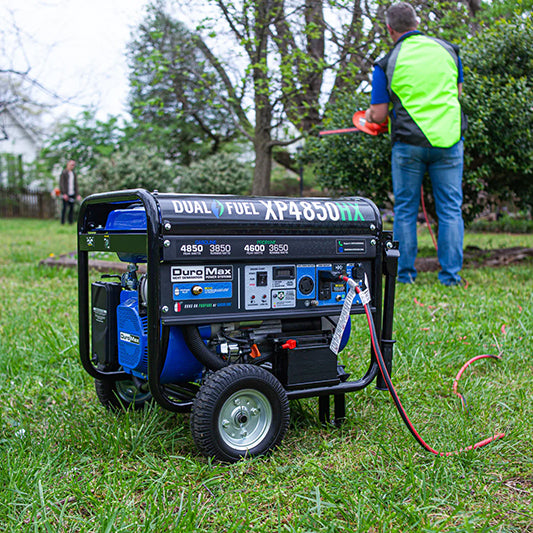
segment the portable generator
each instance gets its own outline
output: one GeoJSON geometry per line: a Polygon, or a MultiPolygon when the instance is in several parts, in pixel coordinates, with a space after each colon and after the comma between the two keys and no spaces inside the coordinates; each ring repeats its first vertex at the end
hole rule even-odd
{"type": "Polygon", "coordinates": [[[334,422],[339,425],[345,417],[345,394],[367,387],[377,377],[377,388],[386,390],[373,347],[369,348],[369,368],[361,379],[351,380],[347,368],[338,361],[337,352],[344,348],[350,335],[350,319],[342,332],[337,326],[343,305],[352,316],[365,313],[359,296],[348,300],[349,290],[341,275],[370,290],[370,307],[384,360],[390,374],[393,356],[392,326],[398,250],[390,232],[383,230],[380,212],[372,201],[358,197],[334,199],[165,194],[140,189],[91,195],[81,203],[78,225],[79,320],[80,354],[83,367],[95,380],[97,397],[109,409],[140,408],[151,400],[174,412],[189,412],[192,436],[202,454],[230,463],[244,456],[262,455],[280,443],[289,425],[289,399],[318,397],[320,421],[330,421],[330,400],[333,396],[334,422]],[[125,272],[90,281],[89,258],[90,252],[114,252],[125,265],[125,272]]]}

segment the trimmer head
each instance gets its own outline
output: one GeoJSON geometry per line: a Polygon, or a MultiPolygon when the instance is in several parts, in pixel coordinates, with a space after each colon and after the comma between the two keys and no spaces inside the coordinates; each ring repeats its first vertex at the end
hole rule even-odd
{"type": "Polygon", "coordinates": [[[388,132],[388,117],[381,124],[372,123],[368,122],[365,117],[365,111],[361,110],[354,113],[352,120],[355,127],[359,130],[365,133],[372,135],[377,135],[388,132]]]}

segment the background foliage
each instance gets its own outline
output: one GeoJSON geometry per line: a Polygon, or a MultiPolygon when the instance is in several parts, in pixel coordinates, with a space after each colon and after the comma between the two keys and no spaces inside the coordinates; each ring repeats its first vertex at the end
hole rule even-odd
{"type": "MultiPolygon", "coordinates": [[[[390,204],[392,186],[391,175],[390,140],[388,135],[373,136],[357,132],[319,136],[315,134],[309,137],[304,148],[303,159],[306,164],[312,165],[319,183],[331,194],[339,194],[346,193],[364,196],[373,200],[377,205],[384,206],[390,204]]],[[[355,111],[366,108],[368,104],[368,95],[350,92],[340,94],[332,104],[327,108],[322,128],[326,131],[353,127],[351,119],[355,111]]]]}
{"type": "Polygon", "coordinates": [[[136,36],[129,45],[128,52],[130,67],[130,91],[129,100],[134,126],[130,132],[130,141],[154,145],[168,159],[186,165],[217,152],[237,136],[236,126],[231,116],[224,107],[224,100],[228,99],[226,88],[215,71],[196,44],[195,35],[185,24],[169,15],[164,2],[159,1],[148,6],[145,18],[136,31],[136,36]]]}
{"type": "Polygon", "coordinates": [[[84,176],[84,184],[85,190],[93,192],[102,192],[112,190],[143,188],[151,191],[156,190],[164,193],[172,190],[172,184],[177,175],[177,168],[169,162],[153,148],[148,146],[133,145],[129,147],[126,146],[114,152],[111,156],[98,158],[94,167],[86,172],[84,176]]]}
{"type": "MultiPolygon", "coordinates": [[[[77,159],[83,193],[108,189],[121,183],[114,170],[124,167],[126,158],[137,163],[128,165],[126,183],[153,183],[150,169],[159,165],[162,172],[158,189],[167,188],[177,175],[199,177],[200,161],[216,153],[231,152],[256,156],[253,183],[257,183],[257,165],[262,166],[262,184],[269,180],[271,158],[294,172],[298,170],[297,157],[286,148],[303,131],[307,140],[303,159],[326,192],[334,194],[346,192],[367,196],[383,207],[391,200],[389,148],[387,139],[353,135],[316,137],[317,130],[350,127],[353,111],[368,106],[369,77],[373,60],[391,45],[382,26],[385,4],[363,5],[357,0],[344,2],[322,13],[313,0],[302,5],[273,4],[258,26],[251,24],[259,12],[238,16],[243,5],[214,2],[219,10],[229,9],[222,19],[239,23],[245,31],[243,43],[250,55],[256,45],[253,31],[272,39],[259,58],[241,70],[235,49],[221,50],[211,47],[218,39],[214,18],[206,18],[198,28],[191,28],[171,14],[171,2],[157,0],[150,6],[129,47],[131,93],[129,100],[132,116],[125,124],[113,116],[105,121],[97,120],[93,109],[61,125],[48,142],[37,165],[41,183],[49,187],[56,184],[59,171],[68,157],[77,159]],[[331,40],[342,53],[336,60],[327,50],[331,40]],[[323,84],[324,73],[334,74],[332,87],[323,84]]],[[[465,139],[465,217],[469,221],[487,204],[511,198],[523,207],[531,208],[533,194],[532,87],[531,68],[532,44],[531,0],[508,0],[483,3],[474,0],[463,3],[414,1],[422,30],[460,43],[465,71],[465,88],[462,103],[471,123],[465,139]]],[[[211,183],[219,178],[209,170],[214,162],[207,161],[202,179],[213,190],[223,191],[225,186],[211,183]]],[[[221,173],[220,182],[235,185],[221,173]]],[[[232,190],[247,190],[239,184],[232,190]]],[[[431,210],[430,194],[425,200],[431,210]]]]}
{"type": "Polygon", "coordinates": [[[249,193],[251,188],[252,178],[252,170],[250,166],[243,163],[238,160],[237,156],[222,152],[199,161],[193,163],[187,167],[181,167],[179,178],[175,183],[177,192],[216,194],[234,194],[239,195],[249,193]]]}
{"type": "MultiPolygon", "coordinates": [[[[97,120],[92,112],[86,112],[70,121],[54,135],[36,163],[41,184],[50,188],[56,186],[58,173],[69,158],[76,160],[81,192],[85,195],[97,192],[143,187],[149,190],[191,192],[199,193],[242,194],[250,191],[252,170],[250,164],[242,162],[241,153],[247,149],[236,141],[228,146],[228,150],[206,158],[199,155],[188,165],[178,163],[180,159],[172,159],[165,148],[171,140],[165,138],[164,129],[160,124],[147,125],[142,133],[131,123],[121,124],[115,116],[104,122],[97,120]],[[154,141],[149,143],[147,136],[148,130],[154,141]],[[160,144],[157,139],[164,139],[160,144]]],[[[193,156],[192,150],[188,155],[193,156]]]]}
{"type": "Polygon", "coordinates": [[[474,204],[476,195],[482,190],[489,198],[514,199],[521,206],[533,207],[533,84],[533,22],[530,16],[516,16],[510,19],[498,21],[466,46],[463,60],[465,65],[465,92],[463,100],[464,109],[470,121],[466,139],[465,162],[469,200],[474,204]]]}
{"type": "Polygon", "coordinates": [[[83,195],[99,191],[91,189],[85,181],[85,174],[90,173],[103,160],[109,159],[120,147],[124,140],[124,133],[118,117],[111,117],[105,121],[97,119],[95,110],[89,110],[83,112],[77,117],[59,125],[56,130],[52,132],[34,165],[41,186],[51,188],[57,186],[60,173],[69,159],[75,160],[80,190],[83,195]]]}

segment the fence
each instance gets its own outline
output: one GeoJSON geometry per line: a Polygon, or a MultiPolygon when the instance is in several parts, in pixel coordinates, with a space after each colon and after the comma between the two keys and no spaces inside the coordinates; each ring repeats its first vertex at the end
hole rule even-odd
{"type": "Polygon", "coordinates": [[[47,219],[56,217],[58,209],[58,200],[55,196],[51,196],[50,192],[37,191],[29,189],[20,189],[0,187],[0,217],[21,217],[47,219]]]}

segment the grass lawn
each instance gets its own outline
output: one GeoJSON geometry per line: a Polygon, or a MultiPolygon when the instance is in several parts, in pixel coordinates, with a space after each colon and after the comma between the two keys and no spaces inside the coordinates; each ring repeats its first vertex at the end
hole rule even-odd
{"type": "MultiPolygon", "coordinates": [[[[533,261],[502,269],[465,270],[468,288],[445,288],[436,283],[436,273],[422,273],[414,286],[398,286],[396,300],[394,382],[406,410],[423,439],[439,451],[456,450],[503,430],[505,438],[478,450],[444,458],[428,454],[414,440],[401,421],[389,395],[372,387],[347,396],[347,421],[341,429],[320,426],[316,399],[291,402],[291,425],[281,447],[270,456],[228,465],[214,464],[198,454],[189,431],[188,415],[175,415],[157,407],[116,415],[106,412],[97,401],[93,383],[78,361],[76,271],[37,266],[49,254],[67,253],[76,249],[75,229],[52,221],[0,220],[0,532],[103,532],[221,531],[356,532],[533,532],[533,392],[533,261]],[[466,360],[483,353],[501,354],[502,361],[480,360],[467,369],[459,384],[469,406],[465,411],[452,391],[453,379],[466,360]]],[[[368,365],[369,337],[363,317],[354,317],[352,340],[340,356],[355,379],[368,365]]],[[[482,247],[533,246],[533,235],[467,234],[465,243],[482,247]]],[[[432,254],[429,235],[421,233],[421,249],[426,256],[432,254]]]]}

